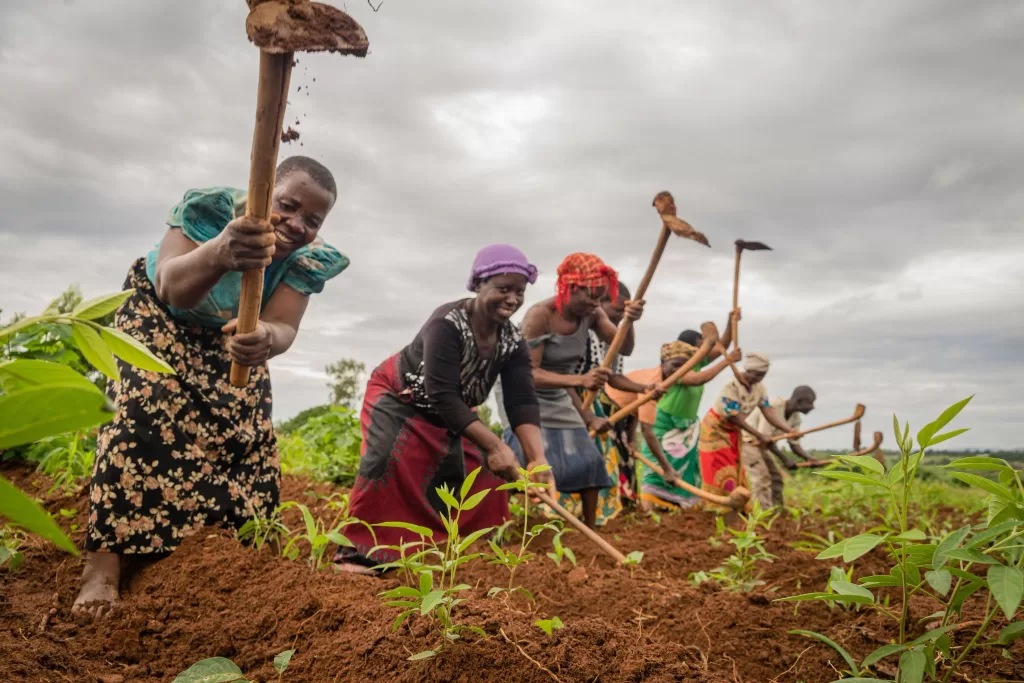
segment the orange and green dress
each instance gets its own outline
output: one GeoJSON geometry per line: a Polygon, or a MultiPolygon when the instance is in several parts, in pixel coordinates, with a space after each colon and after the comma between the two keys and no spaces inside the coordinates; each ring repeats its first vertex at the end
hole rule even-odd
{"type": "Polygon", "coordinates": [[[729,416],[738,415],[745,420],[757,409],[770,407],[767,391],[761,383],[756,384],[749,390],[733,378],[723,388],[702,421],[699,440],[700,465],[703,490],[719,495],[727,495],[740,486],[748,486],[740,467],[740,429],[729,420],[729,416]]]}

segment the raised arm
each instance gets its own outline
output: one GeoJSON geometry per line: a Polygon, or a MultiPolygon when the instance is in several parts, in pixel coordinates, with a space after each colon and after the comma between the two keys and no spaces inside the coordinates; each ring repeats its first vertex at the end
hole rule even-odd
{"type": "MultiPolygon", "coordinates": [[[[678,383],[687,386],[703,386],[715,378],[724,370],[729,367],[727,360],[723,359],[716,363],[708,365],[700,371],[696,371],[687,372],[678,383]]],[[[731,358],[736,362],[740,359],[740,353],[737,349],[729,352],[731,358]]]]}
{"type": "MultiPolygon", "coordinates": [[[[595,314],[595,319],[594,330],[601,341],[610,344],[614,338],[618,328],[611,321],[603,309],[598,308],[595,314]]],[[[630,325],[623,344],[618,353],[623,356],[630,356],[635,346],[635,333],[634,326],[630,325]]]]}
{"type": "Polygon", "coordinates": [[[640,424],[642,435],[651,452],[655,457],[663,472],[663,478],[667,484],[676,486],[678,487],[679,478],[677,473],[668,460],[663,450],[660,442],[653,430],[653,426],[642,421],[640,424]]]}
{"type": "Polygon", "coordinates": [[[788,433],[792,429],[779,416],[773,408],[767,405],[762,405],[760,408],[761,412],[767,421],[774,427],[784,433],[788,433]]]}

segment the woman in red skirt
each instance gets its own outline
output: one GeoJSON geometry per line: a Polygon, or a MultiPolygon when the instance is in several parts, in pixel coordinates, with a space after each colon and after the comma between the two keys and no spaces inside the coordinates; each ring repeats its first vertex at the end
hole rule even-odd
{"type": "MultiPolygon", "coordinates": [[[[375,369],[368,383],[361,415],[363,443],[359,469],[350,500],[350,515],[369,525],[390,521],[406,522],[433,529],[436,542],[446,537],[441,515],[446,509],[435,489],[445,484],[458,491],[468,473],[483,466],[471,492],[492,489],[478,506],[461,514],[459,527],[462,534],[503,523],[508,517],[508,494],[496,490],[502,483],[518,478],[518,463],[512,450],[479,419],[474,409],[485,401],[498,377],[502,378],[504,409],[524,449],[529,469],[546,463],[541,437],[539,411],[527,347],[517,327],[510,320],[522,305],[527,284],[535,282],[537,271],[521,251],[509,245],[491,245],[478,252],[467,286],[477,297],[447,303],[435,310],[410,345],[375,369]]],[[[373,573],[372,567],[398,559],[394,551],[372,548],[419,540],[403,529],[375,526],[375,539],[363,525],[351,525],[345,531],[354,548],[341,548],[335,559],[339,570],[360,573],[373,573]]],[[[540,473],[534,479],[551,483],[550,473],[540,473]]]]}

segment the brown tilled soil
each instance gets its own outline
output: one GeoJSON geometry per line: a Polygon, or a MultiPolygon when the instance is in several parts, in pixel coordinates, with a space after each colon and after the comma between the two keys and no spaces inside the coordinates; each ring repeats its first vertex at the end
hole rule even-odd
{"type": "MultiPolygon", "coordinates": [[[[824,588],[830,565],[789,547],[802,530],[784,518],[772,526],[767,546],[779,558],[764,571],[765,585],[750,594],[729,593],[709,584],[694,588],[687,579],[690,572],[714,568],[730,551],[707,543],[715,528],[711,514],[696,511],[662,517],[661,525],[631,515],[615,521],[604,534],[623,551],[644,550],[643,564],[633,572],[615,567],[577,534],[565,536],[580,562],[574,571],[566,561],[560,569],[543,556],[551,547],[536,547],[539,557],[518,572],[516,582],[533,592],[537,603],[486,598],[489,587],[508,585],[503,567],[471,567],[463,578],[475,588],[458,619],[483,628],[489,636],[455,644],[433,660],[409,663],[405,658],[438,642],[423,619],[413,619],[393,634],[390,625],[399,610],[380,606],[376,593],[399,584],[397,580],[312,572],[307,565],[240,546],[229,533],[216,530],[189,539],[169,558],[139,568],[127,579],[122,612],[98,624],[77,625],[69,612],[78,589],[82,561],[35,541],[26,549],[25,568],[12,575],[0,572],[0,668],[3,681],[166,682],[198,660],[216,655],[232,658],[254,681],[277,681],[271,659],[289,647],[298,650],[283,680],[289,683],[344,681],[569,681],[818,682],[835,680],[843,663],[830,648],[786,631],[797,628],[821,632],[842,644],[859,659],[894,637],[893,626],[868,612],[850,612],[814,603],[794,604],[773,603],[772,598],[824,588]],[[532,622],[558,615],[566,627],[547,637],[532,622]]],[[[964,667],[962,682],[1024,679],[1024,645],[1019,641],[1007,659],[996,649],[985,650],[964,667]]],[[[331,487],[286,477],[282,499],[322,505],[305,492],[330,493],[331,487]]],[[[86,499],[84,491],[72,497],[47,496],[50,512],[74,508],[76,516],[61,523],[85,525],[86,499]]],[[[3,472],[28,491],[45,492],[45,483],[23,469],[3,472]]],[[[878,551],[857,562],[857,574],[886,572],[885,557],[878,551]]],[[[936,610],[935,604],[912,603],[915,622],[936,610]]],[[[970,605],[965,620],[976,619],[981,605],[970,605]]],[[[880,671],[891,676],[895,671],[883,662],[880,671]]],[[[81,543],[82,530],[71,535],[81,543]]]]}

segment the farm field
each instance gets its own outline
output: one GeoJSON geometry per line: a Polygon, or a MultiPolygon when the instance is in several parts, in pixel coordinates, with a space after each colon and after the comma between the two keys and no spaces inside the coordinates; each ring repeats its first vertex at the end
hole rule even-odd
{"type": "MultiPolygon", "coordinates": [[[[791,630],[815,631],[842,645],[857,661],[899,636],[892,621],[869,609],[815,602],[774,602],[781,597],[826,589],[832,567],[851,568],[855,577],[888,573],[889,561],[880,547],[851,563],[815,560],[816,550],[793,548],[802,542],[818,547],[810,534],[843,539],[870,526],[871,498],[856,484],[833,484],[807,474],[794,487],[799,513],[785,513],[755,532],[770,558],[752,563],[761,584],[744,593],[712,580],[695,586],[691,574],[716,568],[736,550],[711,514],[696,510],[650,518],[625,513],[603,532],[622,551],[643,550],[643,561],[631,571],[614,565],[577,534],[564,534],[561,540],[575,551],[576,568],[565,558],[559,567],[544,554],[552,550],[550,531],[535,541],[536,556],[517,571],[514,582],[532,592],[533,602],[519,595],[487,597],[488,589],[509,583],[505,567],[469,561],[458,579],[472,586],[456,614],[457,622],[480,627],[486,636],[468,635],[433,659],[411,662],[409,656],[437,645],[439,634],[429,618],[414,616],[393,633],[392,624],[400,609],[382,606],[378,593],[401,585],[398,580],[339,574],[280,557],[268,543],[259,552],[238,542],[230,532],[214,530],[191,538],[169,558],[134,571],[126,586],[124,611],[99,624],[76,625],[69,610],[78,588],[80,561],[34,538],[25,540],[23,568],[2,574],[4,599],[0,603],[0,656],[12,681],[169,681],[201,658],[230,657],[252,681],[278,681],[272,662],[278,652],[296,650],[282,680],[294,682],[365,680],[438,681],[501,680],[544,681],[822,681],[838,679],[847,665],[834,649],[791,630]],[[556,618],[565,626],[547,636],[534,622],[556,618]]],[[[928,534],[939,536],[979,516],[979,497],[962,496],[963,490],[936,483],[918,490],[919,517],[928,534]]],[[[23,489],[41,496],[49,509],[80,544],[87,512],[86,491],[46,494],[51,480],[22,465],[8,465],[2,473],[23,489]]],[[[1024,648],[1019,640],[1012,648],[983,648],[962,664],[958,681],[1019,680],[1024,673],[1024,648]]],[[[303,502],[317,518],[334,519],[344,489],[290,475],[284,479],[282,499],[303,502]]],[[[923,633],[935,602],[917,595],[910,602],[911,636],[923,633]]],[[[976,626],[984,617],[985,599],[969,598],[959,623],[976,626]]],[[[896,657],[873,666],[878,678],[890,678],[896,673],[896,657]]],[[[293,508],[283,516],[288,528],[302,528],[301,513],[293,508]]],[[[953,647],[966,645],[974,630],[952,631],[953,647]]],[[[992,638],[1007,624],[1000,615],[987,628],[992,638]]],[[[890,609],[898,608],[898,594],[888,593],[890,609]]]]}

